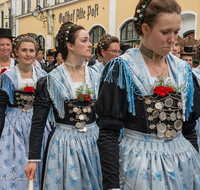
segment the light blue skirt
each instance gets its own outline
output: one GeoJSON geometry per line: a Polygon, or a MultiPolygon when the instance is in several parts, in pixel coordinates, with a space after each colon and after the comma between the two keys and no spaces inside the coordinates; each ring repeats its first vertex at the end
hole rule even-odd
{"type": "MultiPolygon", "coordinates": [[[[195,127],[197,135],[197,140],[199,148],[199,149],[200,150],[200,119],[196,120],[196,127],[195,127]]],[[[200,155],[200,151],[199,150],[199,152],[200,155]]]]}
{"type": "Polygon", "coordinates": [[[189,141],[184,138],[181,133],[177,134],[173,141],[165,141],[165,138],[160,139],[155,135],[146,134],[127,129],[124,129],[124,136],[121,142],[119,147],[120,153],[119,163],[120,167],[120,189],[123,190],[132,190],[130,189],[139,190],[200,190],[200,157],[189,141]]]}
{"type": "Polygon", "coordinates": [[[91,124],[86,126],[87,128],[87,132],[79,132],[74,126],[62,124],[57,124],[55,132],[50,142],[48,150],[45,172],[43,187],[43,190],[102,190],[102,179],[98,148],[96,141],[98,137],[99,131],[98,127],[95,122],[91,124]]]}
{"type": "MultiPolygon", "coordinates": [[[[28,162],[29,139],[33,109],[31,109],[29,113],[22,111],[22,108],[17,108],[9,107],[7,115],[5,118],[5,122],[4,127],[0,141],[0,190],[28,190],[28,183],[29,183],[27,179],[24,171],[28,162]]],[[[37,164],[36,176],[34,186],[34,190],[40,190],[41,177],[42,167],[42,161],[37,164]]],[[[41,154],[42,156],[44,151],[46,142],[49,133],[51,129],[47,122],[44,133],[43,138],[43,146],[41,154]]]]}

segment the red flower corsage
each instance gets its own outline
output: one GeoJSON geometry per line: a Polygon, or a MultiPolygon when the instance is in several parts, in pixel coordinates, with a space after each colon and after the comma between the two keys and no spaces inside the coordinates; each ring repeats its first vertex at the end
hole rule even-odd
{"type": "Polygon", "coordinates": [[[7,69],[8,68],[3,68],[0,73],[0,75],[6,71],[7,69]]]}
{"type": "Polygon", "coordinates": [[[23,91],[28,92],[32,92],[33,94],[34,90],[34,87],[30,86],[26,86],[23,91]]]}
{"type": "Polygon", "coordinates": [[[81,100],[81,101],[85,101],[83,100],[87,101],[91,101],[91,99],[89,95],[87,94],[80,94],[77,98],[81,100]]]}
{"type": "Polygon", "coordinates": [[[153,92],[162,97],[166,96],[165,95],[165,94],[169,94],[169,92],[174,92],[173,88],[169,87],[160,86],[156,86],[153,91],[155,91],[153,92]]]}

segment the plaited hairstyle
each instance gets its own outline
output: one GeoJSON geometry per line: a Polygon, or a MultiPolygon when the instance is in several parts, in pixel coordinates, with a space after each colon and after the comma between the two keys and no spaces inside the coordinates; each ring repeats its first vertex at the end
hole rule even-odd
{"type": "MultiPolygon", "coordinates": [[[[57,36],[58,44],[58,50],[61,54],[63,59],[66,60],[68,53],[68,49],[66,45],[65,46],[66,38],[66,32],[71,25],[73,24],[75,24],[69,21],[66,22],[62,24],[58,33],[58,38],[57,36]]],[[[86,29],[79,25],[73,27],[71,28],[73,29],[69,30],[68,39],[67,41],[72,44],[74,44],[78,34],[77,32],[80,30],[84,30],[86,29]]]]}
{"type": "Polygon", "coordinates": [[[109,34],[104,34],[100,39],[97,45],[97,50],[98,56],[99,54],[102,58],[103,56],[101,53],[101,49],[104,49],[106,51],[110,46],[110,44],[115,43],[119,43],[119,39],[117,37],[113,36],[112,36],[109,34]],[[109,40],[105,42],[105,40],[109,38],[110,36],[110,39],[109,40]],[[102,43],[104,43],[103,48],[102,47],[102,43]]]}
{"type": "Polygon", "coordinates": [[[37,56],[38,50],[38,45],[36,41],[33,36],[28,33],[27,34],[23,34],[19,35],[14,39],[12,47],[12,51],[14,54],[16,58],[18,56],[15,54],[15,50],[19,51],[18,50],[19,48],[21,43],[24,42],[29,42],[33,43],[35,47],[36,54],[37,56]]]}
{"type": "MultiPolygon", "coordinates": [[[[139,36],[143,36],[143,33],[141,27],[143,23],[147,23],[150,28],[154,28],[153,27],[157,21],[158,17],[159,17],[159,13],[177,13],[179,16],[181,13],[181,9],[180,5],[175,1],[177,0],[152,0],[148,5],[145,10],[143,21],[141,25],[137,25],[138,21],[133,21],[134,23],[134,27],[136,32],[139,36]]],[[[134,17],[140,18],[139,17],[139,13],[137,13],[137,10],[142,8],[142,5],[144,5],[146,0],[139,0],[139,2],[137,6],[136,7],[134,17]]]]}
{"type": "Polygon", "coordinates": [[[196,45],[195,51],[195,55],[196,59],[200,62],[200,41],[199,39],[196,45]]]}

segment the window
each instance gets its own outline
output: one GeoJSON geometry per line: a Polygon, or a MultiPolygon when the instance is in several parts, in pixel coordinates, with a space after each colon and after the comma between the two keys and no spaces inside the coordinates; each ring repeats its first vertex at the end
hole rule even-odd
{"type": "Polygon", "coordinates": [[[43,7],[47,7],[47,0],[43,0],[43,7]]]}
{"type": "Polygon", "coordinates": [[[55,0],[55,4],[59,4],[60,2],[60,0],[55,0]]]}
{"type": "Polygon", "coordinates": [[[25,0],[20,1],[22,2],[22,9],[21,14],[25,14],[25,0]]]}
{"type": "Polygon", "coordinates": [[[40,5],[40,0],[36,0],[36,6],[39,5],[40,5]]]}
{"type": "MultiPolygon", "coordinates": [[[[98,26],[95,27],[91,30],[89,36],[90,34],[90,38],[92,46],[97,43],[100,39],[105,33],[105,31],[102,27],[98,26]]],[[[92,55],[94,52],[94,48],[92,48],[92,55]]]]}
{"type": "Polygon", "coordinates": [[[27,4],[28,8],[27,6],[27,12],[31,12],[31,0],[27,0],[27,4]]]}
{"type": "Polygon", "coordinates": [[[135,45],[139,43],[139,37],[135,31],[132,19],[131,21],[126,22],[122,28],[121,31],[120,37],[120,41],[125,42],[130,44],[130,47],[134,47],[135,45]]]}
{"type": "Polygon", "coordinates": [[[41,35],[39,35],[36,40],[38,41],[36,42],[40,45],[38,46],[42,46],[41,47],[44,51],[45,53],[45,38],[41,35]]]}
{"type": "Polygon", "coordinates": [[[8,9],[8,13],[9,21],[9,28],[12,29],[12,20],[11,9],[8,9]]]}
{"type": "Polygon", "coordinates": [[[2,11],[1,14],[1,28],[4,28],[4,11],[2,11]]]}

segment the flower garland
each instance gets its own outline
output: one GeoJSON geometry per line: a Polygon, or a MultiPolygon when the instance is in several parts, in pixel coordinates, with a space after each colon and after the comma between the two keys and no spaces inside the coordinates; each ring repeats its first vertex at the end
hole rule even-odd
{"type": "Polygon", "coordinates": [[[34,87],[32,86],[27,86],[29,85],[25,86],[24,88],[19,89],[20,91],[29,92],[33,93],[34,91],[34,87]]]}
{"type": "Polygon", "coordinates": [[[4,73],[7,69],[8,68],[3,68],[0,73],[0,77],[2,73],[4,73]]]}
{"type": "Polygon", "coordinates": [[[170,79],[168,79],[165,77],[161,75],[159,75],[157,80],[155,81],[153,85],[151,85],[151,91],[158,95],[162,97],[166,95],[164,94],[169,94],[171,92],[179,92],[184,91],[186,87],[185,86],[184,84],[178,87],[173,84],[170,79]]]}
{"type": "Polygon", "coordinates": [[[88,87],[90,86],[85,83],[84,83],[76,89],[76,94],[78,99],[80,99],[80,101],[85,101],[83,100],[87,101],[91,101],[91,97],[93,94],[92,88],[88,87]]]}

